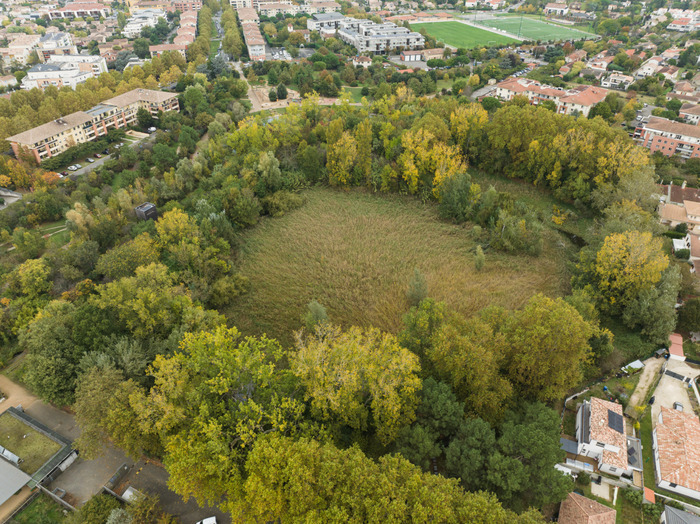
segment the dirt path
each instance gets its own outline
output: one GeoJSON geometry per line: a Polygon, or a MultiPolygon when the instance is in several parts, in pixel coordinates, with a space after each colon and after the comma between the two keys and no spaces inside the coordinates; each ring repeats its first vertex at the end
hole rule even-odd
{"type": "Polygon", "coordinates": [[[11,407],[21,405],[25,410],[37,401],[37,397],[33,395],[21,386],[13,382],[4,375],[0,375],[0,390],[5,397],[5,400],[0,405],[0,413],[2,413],[11,407]]]}
{"type": "Polygon", "coordinates": [[[659,359],[651,357],[644,362],[645,366],[641,374],[640,379],[629,401],[628,409],[632,409],[637,406],[643,403],[649,389],[653,383],[656,376],[660,370],[665,360],[660,358],[659,359]]]}

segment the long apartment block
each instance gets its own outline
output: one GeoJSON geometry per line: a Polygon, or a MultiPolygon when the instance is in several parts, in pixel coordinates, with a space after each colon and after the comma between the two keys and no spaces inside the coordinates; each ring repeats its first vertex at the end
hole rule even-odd
{"type": "Polygon", "coordinates": [[[155,117],[159,111],[179,111],[178,94],[154,90],[142,89],[135,89],[105,101],[90,109],[73,113],[8,138],[16,157],[24,150],[32,154],[39,163],[45,159],[57,155],[78,144],[88,142],[106,134],[110,129],[123,128],[136,123],[138,110],[142,108],[147,109],[155,117]]]}

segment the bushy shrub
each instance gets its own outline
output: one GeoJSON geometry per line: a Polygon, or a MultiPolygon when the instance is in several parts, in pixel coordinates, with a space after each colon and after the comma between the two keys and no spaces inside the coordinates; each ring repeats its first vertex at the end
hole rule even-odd
{"type": "Polygon", "coordinates": [[[282,190],[264,198],[261,201],[264,213],[274,217],[278,217],[283,215],[287,212],[298,208],[303,205],[304,199],[298,194],[282,190]]]}
{"type": "Polygon", "coordinates": [[[674,252],[675,257],[682,260],[688,260],[690,256],[690,250],[688,249],[679,249],[674,252]]]}

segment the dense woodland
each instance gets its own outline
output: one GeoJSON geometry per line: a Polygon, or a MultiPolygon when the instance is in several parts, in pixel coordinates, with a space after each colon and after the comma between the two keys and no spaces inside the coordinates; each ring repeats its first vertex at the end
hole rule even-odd
{"type": "MultiPolygon", "coordinates": [[[[26,354],[19,378],[42,398],[60,406],[72,406],[83,432],[76,446],[85,457],[96,457],[108,439],[134,457],[144,454],[161,459],[170,473],[170,487],[182,496],[217,505],[241,520],[360,522],[370,521],[539,522],[541,509],[566,497],[572,482],[552,467],[561,460],[559,415],[551,407],[584,380],[600,375],[602,362],[614,349],[614,337],[604,324],[612,319],[657,344],[665,343],[676,322],[675,304],[681,285],[681,265],[666,254],[655,213],[655,169],[646,151],[634,146],[626,133],[603,120],[568,117],[517,99],[501,107],[470,102],[464,97],[419,98],[400,82],[370,102],[322,107],[313,93],[281,113],[246,115],[245,84],[234,76],[194,70],[177,78],[182,112],[160,115],[155,145],[138,151],[125,146],[105,165],[78,180],[60,179],[25,162],[4,158],[0,163],[0,185],[28,191],[25,198],[0,212],[1,241],[15,248],[0,257],[0,338],[6,363],[18,351],[26,354]],[[322,304],[310,303],[291,345],[238,331],[236,318],[224,316],[225,308],[249,291],[249,283],[236,269],[243,231],[303,206],[305,188],[324,184],[340,190],[409,194],[436,208],[441,218],[476,238],[475,272],[492,251],[525,254],[536,265],[545,244],[584,218],[591,224],[580,252],[572,243],[572,291],[565,297],[532,296],[520,310],[488,307],[468,319],[432,298],[418,270],[409,286],[401,332],[334,324],[322,304]],[[510,194],[474,182],[475,172],[518,179],[558,198],[567,206],[547,214],[510,194]],[[66,217],[70,240],[66,245],[53,245],[35,226],[66,217]],[[133,208],[145,201],[158,205],[158,221],[137,221],[133,208]]],[[[104,75],[71,102],[77,109],[170,71],[164,57],[161,70],[104,75]]],[[[0,129],[20,129],[69,95],[48,92],[1,117],[0,129]]],[[[141,126],[153,124],[147,115],[140,115],[141,126]]]]}

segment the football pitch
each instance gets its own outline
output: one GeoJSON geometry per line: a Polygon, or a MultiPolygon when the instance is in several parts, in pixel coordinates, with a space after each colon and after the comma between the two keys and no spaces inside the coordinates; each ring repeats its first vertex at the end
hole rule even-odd
{"type": "Polygon", "coordinates": [[[522,28],[521,26],[521,17],[504,17],[496,19],[478,20],[479,24],[503,30],[515,35],[520,33],[520,37],[525,40],[535,40],[548,41],[567,40],[587,38],[595,38],[595,35],[572,28],[560,26],[528,18],[522,18],[522,28]]]}
{"type": "Polygon", "coordinates": [[[448,22],[439,22],[411,24],[411,29],[415,31],[420,31],[423,27],[428,34],[448,45],[459,48],[473,48],[479,46],[483,46],[503,44],[510,44],[518,40],[486,30],[470,26],[459,22],[450,21],[448,22]]]}

